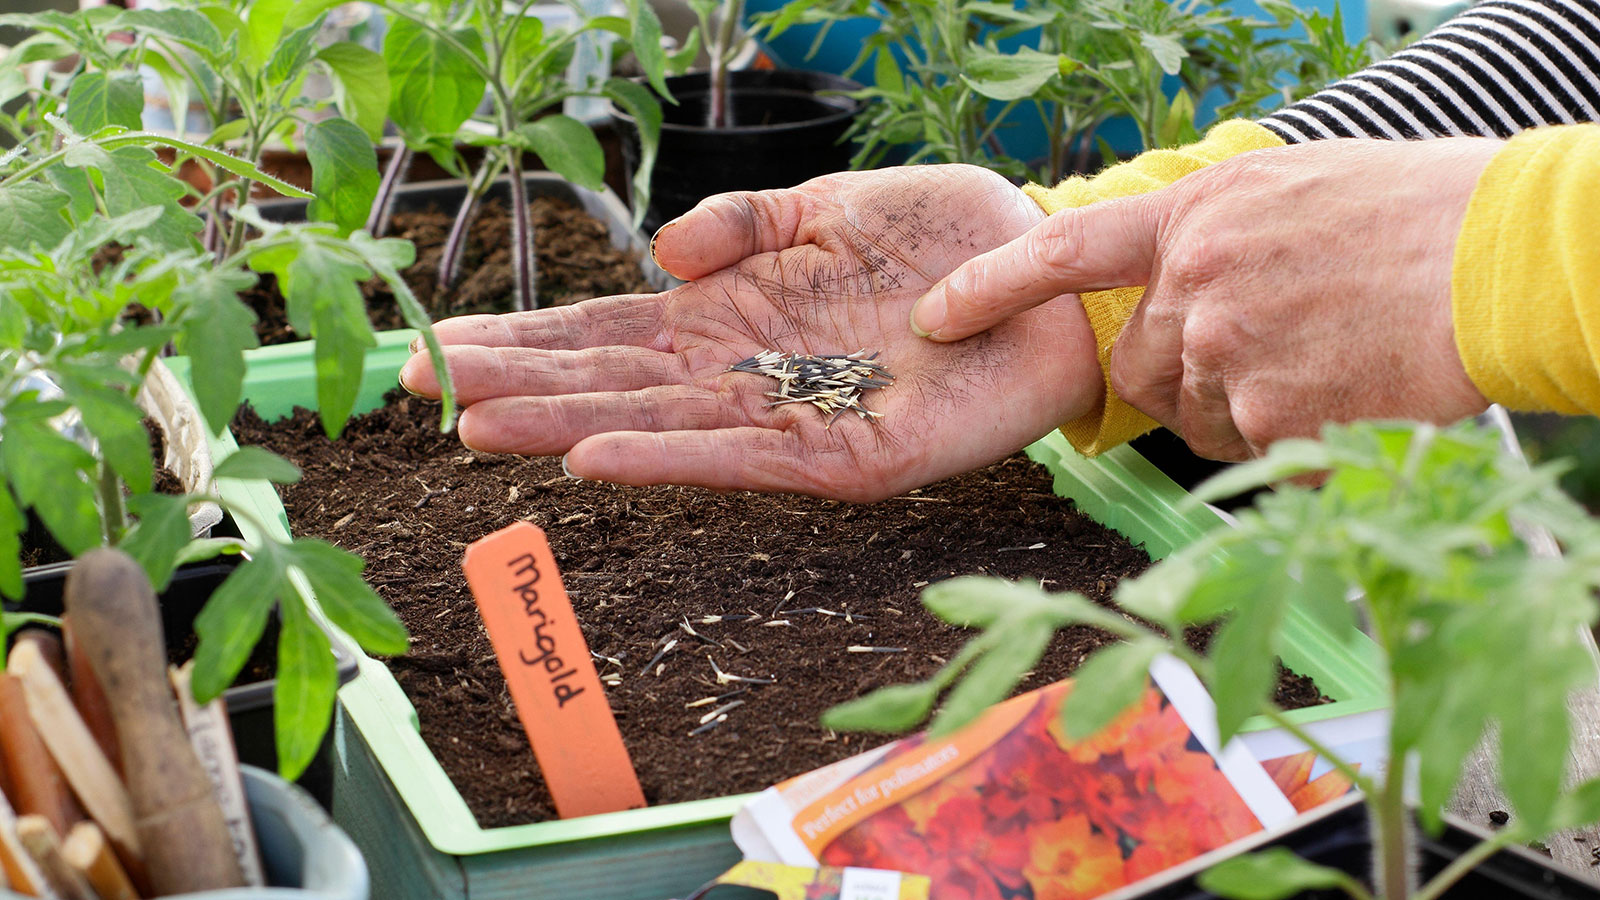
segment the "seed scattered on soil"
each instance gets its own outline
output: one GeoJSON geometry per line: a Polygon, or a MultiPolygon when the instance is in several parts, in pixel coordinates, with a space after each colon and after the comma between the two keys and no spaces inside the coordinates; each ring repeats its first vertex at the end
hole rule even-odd
{"type": "Polygon", "coordinates": [[[732,365],[728,371],[765,375],[780,381],[779,390],[765,393],[771,399],[768,408],[797,403],[809,403],[828,416],[826,427],[846,411],[853,411],[862,419],[873,421],[882,417],[882,413],[867,409],[860,400],[864,391],[884,388],[893,384],[895,378],[877,359],[878,353],[869,354],[863,349],[847,355],[806,355],[767,350],[732,365]]]}

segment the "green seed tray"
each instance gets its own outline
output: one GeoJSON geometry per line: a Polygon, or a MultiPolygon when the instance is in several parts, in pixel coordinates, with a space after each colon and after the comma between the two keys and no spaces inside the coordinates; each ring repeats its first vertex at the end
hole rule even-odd
{"type": "MultiPolygon", "coordinates": [[[[751,795],[732,796],[589,817],[500,828],[481,828],[420,737],[416,712],[383,664],[362,656],[360,677],[341,690],[336,736],[334,816],[366,852],[374,877],[374,897],[411,898],[583,897],[587,900],[654,900],[683,895],[739,860],[728,832],[728,819],[751,795]]],[[[1072,498],[1083,511],[1161,557],[1220,523],[1206,507],[1183,505],[1187,493],[1126,446],[1092,461],[1079,457],[1054,433],[1029,448],[1029,455],[1053,471],[1055,492],[1072,498]]],[[[1370,643],[1322,634],[1307,616],[1292,612],[1284,663],[1314,678],[1335,703],[1296,713],[1302,718],[1322,718],[1377,707],[1380,690],[1370,643]]],[[[269,420],[316,402],[309,342],[252,351],[244,393],[259,413],[269,420]]],[[[357,413],[378,407],[404,361],[413,332],[386,332],[367,359],[357,413]]],[[[275,494],[252,486],[222,486],[229,500],[258,510],[257,521],[286,537],[288,523],[275,494]]],[[[226,438],[216,449],[229,453],[233,442],[226,438]]]]}

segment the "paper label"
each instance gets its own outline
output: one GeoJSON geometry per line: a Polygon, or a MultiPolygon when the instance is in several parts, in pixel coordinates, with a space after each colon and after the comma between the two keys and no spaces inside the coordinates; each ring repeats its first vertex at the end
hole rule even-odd
{"type": "Polygon", "coordinates": [[[561,819],[642,807],[646,805],[638,781],[542,529],[521,521],[471,544],[462,563],[517,711],[561,819]]]}
{"type": "Polygon", "coordinates": [[[901,872],[853,867],[845,867],[842,875],[839,900],[898,900],[900,894],[901,872]]]}

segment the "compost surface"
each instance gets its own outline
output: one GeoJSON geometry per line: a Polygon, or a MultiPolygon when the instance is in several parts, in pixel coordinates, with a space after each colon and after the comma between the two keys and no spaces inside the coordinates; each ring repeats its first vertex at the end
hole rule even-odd
{"type": "MultiPolygon", "coordinates": [[[[418,710],[423,736],[485,828],[544,820],[555,815],[459,565],[466,544],[520,519],[545,529],[591,650],[622,663],[595,662],[599,671],[622,676],[607,692],[649,803],[660,804],[751,791],[884,742],[885,736],[829,733],[817,724],[822,710],[880,686],[928,677],[974,633],[933,619],[916,599],[923,586],[961,573],[1039,579],[1051,590],[1074,589],[1106,602],[1119,579],[1149,566],[1145,553],[1077,512],[1053,493],[1048,472],[1022,456],[874,505],[670,487],[630,488],[568,479],[557,460],[475,453],[439,430],[437,404],[401,395],[384,408],[352,420],[339,442],[329,442],[308,410],[270,427],[246,409],[233,426],[241,444],[263,445],[301,464],[306,478],[282,489],[294,533],[325,538],[367,559],[366,578],[399,613],[412,633],[412,653],[386,662],[418,710]],[[717,684],[708,656],[729,674],[777,680],[720,702],[744,700],[718,728],[691,736],[710,707],[686,705],[737,689],[717,684]],[[700,625],[699,618],[717,615],[755,616],[745,622],[700,625]],[[847,653],[851,645],[904,649],[900,652],[847,653]],[[646,663],[672,638],[679,642],[647,671],[646,663]],[[701,639],[682,629],[686,618],[701,639]]],[[[1093,629],[1073,628],[1057,636],[1024,690],[1068,676],[1089,652],[1114,639],[1093,629]]],[[[1287,675],[1278,701],[1290,707],[1322,702],[1310,680],[1287,675]]]]}
{"type": "MultiPolygon", "coordinates": [[[[441,293],[436,285],[440,261],[456,210],[435,208],[394,213],[387,236],[408,239],[417,246],[417,261],[401,275],[433,320],[455,315],[510,311],[513,288],[510,247],[511,218],[508,206],[496,199],[484,202],[470,228],[457,283],[451,291],[441,293]]],[[[579,208],[559,199],[542,197],[529,201],[530,216],[535,238],[539,306],[563,305],[592,297],[651,291],[635,258],[611,245],[607,225],[579,208]]],[[[258,316],[257,333],[264,345],[304,339],[288,325],[283,298],[272,276],[264,276],[261,285],[245,295],[258,316]]],[[[406,328],[392,293],[382,281],[374,278],[364,286],[370,318],[376,329],[406,328]]]]}

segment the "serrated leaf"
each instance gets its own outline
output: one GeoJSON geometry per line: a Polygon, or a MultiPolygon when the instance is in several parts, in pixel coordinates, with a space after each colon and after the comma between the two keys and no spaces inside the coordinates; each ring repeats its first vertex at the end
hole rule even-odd
{"type": "Polygon", "coordinates": [[[310,61],[316,49],[315,41],[322,24],[320,18],[291,31],[278,42],[268,62],[264,73],[268,84],[277,85],[298,77],[310,61]]]}
{"type": "Polygon", "coordinates": [[[165,590],[192,536],[187,497],[152,493],[134,495],[129,500],[129,510],[138,521],[117,546],[136,560],[145,571],[157,592],[165,590]]]}
{"type": "Polygon", "coordinates": [[[1004,101],[1020,100],[1031,97],[1060,73],[1060,56],[1024,47],[1009,55],[987,50],[975,52],[962,76],[963,80],[975,91],[989,98],[1004,101]]]}
{"type": "Polygon", "coordinates": [[[1075,741],[1087,739],[1109,725],[1143,696],[1149,683],[1149,670],[1152,660],[1164,647],[1157,641],[1137,641],[1110,645],[1095,653],[1075,672],[1073,688],[1062,706],[1061,715],[1064,732],[1075,741]]]}
{"type": "Polygon", "coordinates": [[[277,484],[291,484],[299,482],[302,476],[300,469],[292,462],[264,448],[253,446],[243,446],[229,454],[217,463],[214,470],[215,477],[220,478],[265,480],[277,484]]]}
{"type": "Polygon", "coordinates": [[[601,190],[604,186],[604,151],[594,133],[587,125],[563,114],[555,114],[518,126],[514,133],[524,144],[525,148],[537,153],[546,167],[572,182],[592,190],[601,190]]]}
{"type": "Polygon", "coordinates": [[[373,51],[352,42],[337,42],[319,50],[315,57],[328,68],[333,82],[335,103],[344,116],[357,124],[372,143],[380,142],[390,102],[390,88],[388,72],[383,57],[373,51]]]}
{"type": "Polygon", "coordinates": [[[362,129],[347,119],[333,118],[316,123],[306,131],[306,153],[312,169],[312,186],[315,196],[306,210],[311,220],[332,222],[339,226],[342,236],[363,228],[375,200],[380,181],[374,145],[362,129]]]}
{"type": "Polygon", "coordinates": [[[142,84],[136,76],[95,72],[85,72],[74,78],[68,91],[65,119],[74,130],[83,135],[92,135],[111,125],[132,129],[140,128],[144,101],[142,84]]]}
{"type": "Polygon", "coordinates": [[[111,387],[79,378],[59,376],[58,380],[65,395],[81,414],[85,425],[94,436],[99,446],[99,454],[136,494],[151,491],[154,471],[150,450],[150,439],[142,424],[143,413],[128,394],[111,387]]]}
{"type": "Polygon", "coordinates": [[[312,620],[301,599],[295,595],[280,606],[281,625],[275,691],[275,733],[280,775],[287,780],[297,779],[313,759],[330,723],[338,684],[337,670],[328,637],[312,620]]]}
{"type": "Polygon", "coordinates": [[[352,412],[361,381],[365,350],[376,345],[359,285],[369,276],[368,270],[310,239],[301,241],[297,255],[278,273],[292,321],[308,322],[311,335],[316,338],[314,350],[319,415],[328,436],[337,437],[352,412]]]}
{"type": "Polygon", "coordinates": [[[93,487],[88,474],[96,470],[95,458],[76,443],[60,435],[48,422],[20,417],[12,404],[6,408],[7,418],[0,430],[0,457],[17,498],[24,506],[34,509],[53,537],[72,555],[76,556],[101,543],[100,519],[93,487]]]}
{"type": "Polygon", "coordinates": [[[948,735],[973,721],[989,707],[1009,697],[1029,670],[1035,666],[1054,635],[1053,623],[1046,620],[1018,617],[1006,621],[997,647],[986,652],[970,665],[958,684],[952,688],[929,730],[930,736],[948,735]]]}
{"type": "Polygon", "coordinates": [[[241,400],[245,366],[243,353],[259,344],[253,328],[257,315],[237,297],[239,292],[253,286],[256,280],[250,274],[230,269],[208,267],[195,277],[186,280],[175,289],[173,298],[182,328],[178,346],[191,359],[193,371],[205,373],[205,377],[192,379],[197,404],[213,433],[220,434],[232,417],[241,400]]]}
{"type": "Polygon", "coordinates": [[[292,563],[305,574],[320,607],[329,620],[369,653],[380,655],[403,655],[409,648],[407,631],[394,612],[361,577],[364,564],[361,558],[322,541],[311,539],[298,539],[290,548],[292,563]]]}
{"type": "Polygon", "coordinates": [[[1234,900],[1281,900],[1309,890],[1354,887],[1358,882],[1345,872],[1310,862],[1283,848],[1270,848],[1263,851],[1237,856],[1212,867],[1199,875],[1197,881],[1204,890],[1234,900]]]}
{"type": "MultiPolygon", "coordinates": [[[[481,102],[486,86],[486,80],[470,58],[441,37],[405,18],[391,20],[383,51],[390,82],[389,115],[406,140],[416,149],[426,149],[429,138],[453,136],[481,102]]],[[[474,33],[458,31],[451,34],[472,53],[482,57],[482,43],[474,33]]]]}
{"type": "Polygon", "coordinates": [[[118,17],[118,26],[138,32],[152,34],[170,39],[201,54],[207,61],[215,63],[223,55],[224,49],[221,35],[213,21],[195,10],[179,8],[163,9],[139,9],[123,11],[118,17]]]}
{"type": "Polygon", "coordinates": [[[195,654],[192,687],[196,700],[203,704],[218,696],[235,680],[264,631],[270,613],[287,587],[282,558],[273,545],[263,545],[254,556],[235,569],[214,592],[194,621],[194,630],[199,640],[195,654]]]}
{"type": "Polygon", "coordinates": [[[22,182],[17,184],[0,187],[0,248],[50,250],[59,245],[71,231],[71,226],[66,217],[72,199],[68,194],[53,187],[35,182],[22,182]]]}
{"type": "Polygon", "coordinates": [[[113,216],[122,216],[147,207],[155,207],[161,210],[161,217],[146,230],[145,235],[150,244],[167,249],[180,249],[192,246],[193,236],[203,226],[201,220],[182,207],[178,201],[186,194],[183,184],[169,175],[160,166],[153,152],[143,147],[123,146],[107,152],[81,144],[65,157],[69,165],[94,167],[102,175],[102,188],[108,213],[113,216]]]}
{"type": "MultiPolygon", "coordinates": [[[[245,54],[245,64],[253,71],[259,71],[273,55],[283,30],[285,18],[299,0],[254,0],[248,6],[248,22],[238,22],[244,41],[240,48],[245,54]]],[[[224,34],[230,29],[219,25],[224,34]]]]}
{"type": "Polygon", "coordinates": [[[1248,718],[1260,712],[1277,679],[1276,639],[1282,613],[1281,594],[1273,596],[1268,587],[1262,594],[1240,599],[1233,616],[1222,624],[1212,642],[1209,655],[1214,661],[1212,678],[1208,684],[1216,701],[1219,742],[1224,744],[1233,737],[1248,718]]]}
{"type": "Polygon", "coordinates": [[[902,733],[910,730],[926,719],[938,697],[939,687],[931,682],[913,684],[893,685],[878,689],[862,697],[834,706],[823,713],[821,723],[824,727],[842,731],[866,731],[884,733],[902,733]]]}

